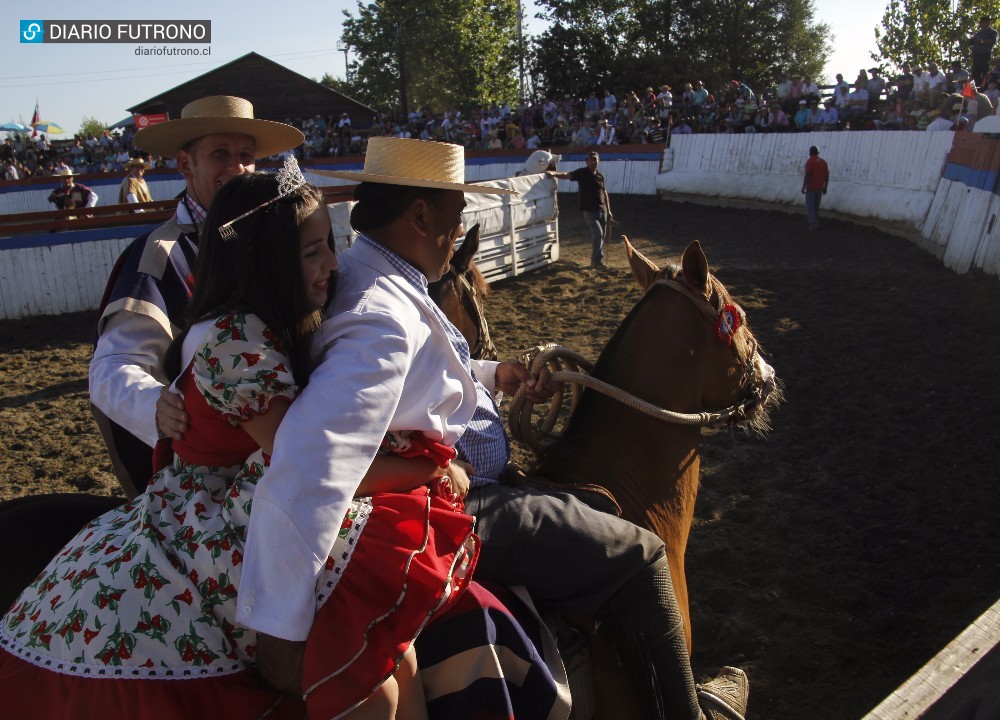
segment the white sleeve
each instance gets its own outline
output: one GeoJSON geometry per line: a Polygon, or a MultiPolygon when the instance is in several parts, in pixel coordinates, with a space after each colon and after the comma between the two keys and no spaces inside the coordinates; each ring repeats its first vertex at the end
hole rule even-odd
{"type": "Polygon", "coordinates": [[[243,626],[294,642],[307,638],[315,615],[317,578],[332,548],[354,493],[377,451],[397,407],[414,350],[397,319],[369,312],[362,315],[343,311],[325,321],[317,344],[325,348],[323,360],[310,376],[309,383],[290,406],[276,434],[271,463],[257,485],[246,543],[238,599],[238,620],[243,626]]]}
{"type": "Polygon", "coordinates": [[[482,360],[471,359],[471,365],[476,377],[486,388],[491,394],[496,395],[496,371],[497,367],[500,363],[496,361],[482,360]]]}
{"type": "Polygon", "coordinates": [[[112,420],[127,429],[150,446],[155,446],[158,436],[155,420],[156,404],[161,387],[167,383],[159,366],[172,339],[160,324],[150,317],[130,311],[118,311],[110,317],[98,341],[89,368],[89,387],[91,401],[112,420]]]}
{"type": "Polygon", "coordinates": [[[134,192],[130,192],[126,194],[126,202],[134,204],[140,202],[134,192]]]}
{"type": "Polygon", "coordinates": [[[94,191],[90,191],[89,195],[87,200],[86,207],[91,208],[97,205],[98,200],[98,196],[94,191]]]}

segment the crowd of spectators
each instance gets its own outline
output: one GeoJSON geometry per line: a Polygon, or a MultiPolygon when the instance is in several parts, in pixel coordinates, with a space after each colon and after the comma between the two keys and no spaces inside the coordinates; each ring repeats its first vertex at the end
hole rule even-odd
{"type": "MultiPolygon", "coordinates": [[[[284,119],[304,132],[306,142],[295,152],[303,160],[364,155],[368,137],[378,135],[429,139],[462,144],[468,151],[513,150],[667,142],[671,134],[833,131],[838,130],[971,130],[979,119],[995,113],[1000,101],[1000,63],[991,56],[998,36],[984,17],[977,32],[971,39],[974,62],[971,74],[957,61],[942,69],[933,62],[904,64],[898,77],[886,78],[879,68],[862,69],[851,84],[838,73],[834,85],[820,87],[808,77],[788,75],[773,87],[758,91],[738,79],[711,90],[701,81],[688,82],[676,91],[668,84],[623,93],[620,99],[610,88],[586,95],[521,102],[518,106],[502,105],[435,112],[425,107],[403,116],[375,115],[369,127],[358,129],[348,114],[284,119]]],[[[126,130],[90,137],[49,143],[44,135],[8,137],[0,148],[0,171],[6,180],[58,175],[68,165],[76,174],[121,171],[130,157],[132,132],[126,130]]],[[[173,158],[149,158],[154,167],[173,167],[173,158]]]]}
{"type": "Polygon", "coordinates": [[[121,172],[130,158],[132,132],[128,130],[106,131],[99,137],[84,137],[76,136],[70,140],[49,140],[45,134],[37,134],[33,137],[29,134],[8,135],[0,146],[0,178],[7,180],[17,180],[34,177],[49,177],[61,175],[67,166],[76,174],[111,172],[121,172]]]}

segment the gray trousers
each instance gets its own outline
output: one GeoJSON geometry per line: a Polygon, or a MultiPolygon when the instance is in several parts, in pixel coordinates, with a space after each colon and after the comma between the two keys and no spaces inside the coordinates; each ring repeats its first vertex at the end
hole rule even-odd
{"type": "Polygon", "coordinates": [[[507,585],[525,585],[534,600],[548,606],[596,615],[612,596],[663,552],[663,542],[652,533],[627,521],[592,508],[570,494],[528,484],[513,487],[494,483],[472,489],[466,499],[466,512],[477,517],[476,531],[483,542],[475,577],[507,585]]]}
{"type": "Polygon", "coordinates": [[[606,232],[607,220],[607,213],[603,211],[585,211],[582,212],[586,224],[590,232],[592,244],[591,264],[596,265],[605,262],[604,245],[604,240],[606,232]]]}

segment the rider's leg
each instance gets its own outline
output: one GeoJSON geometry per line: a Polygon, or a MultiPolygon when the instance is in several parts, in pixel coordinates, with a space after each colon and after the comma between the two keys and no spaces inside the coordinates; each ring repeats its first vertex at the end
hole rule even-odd
{"type": "Polygon", "coordinates": [[[680,615],[661,539],[628,521],[597,511],[568,494],[529,485],[515,487],[492,485],[472,489],[466,501],[467,511],[477,517],[477,532],[482,542],[476,576],[508,585],[523,584],[535,600],[559,609],[576,611],[605,619],[618,628],[624,655],[642,681],[651,717],[663,707],[669,718],[687,720],[701,716],[680,615]]]}
{"type": "Polygon", "coordinates": [[[399,695],[399,705],[396,716],[397,720],[428,720],[427,707],[415,651],[412,644],[394,674],[398,687],[399,695]]]}

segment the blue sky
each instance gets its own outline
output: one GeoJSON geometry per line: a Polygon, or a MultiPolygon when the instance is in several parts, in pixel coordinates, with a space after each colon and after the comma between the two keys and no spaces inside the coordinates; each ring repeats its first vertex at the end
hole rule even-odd
{"type": "MultiPolygon", "coordinates": [[[[58,123],[70,136],[87,116],[110,124],[127,117],[126,108],[253,50],[305,76],[318,79],[326,72],[343,78],[345,70],[345,53],[337,50],[344,10],[357,8],[352,0],[337,0],[282,6],[256,0],[211,2],[182,0],[156,4],[154,10],[141,3],[114,3],[98,0],[84,3],[53,0],[35,5],[4,3],[2,13],[3,40],[0,44],[0,122],[15,121],[30,122],[37,97],[42,119],[58,123]],[[134,44],[22,44],[19,37],[21,20],[212,20],[211,57],[136,57],[134,44]],[[288,12],[274,12],[283,6],[288,12]]],[[[830,82],[837,71],[852,81],[861,67],[870,67],[869,52],[874,49],[874,29],[886,7],[880,0],[814,0],[818,18],[829,24],[837,40],[825,75],[830,82]]],[[[541,22],[530,19],[529,32],[537,34],[545,28],[541,22]]],[[[525,0],[525,13],[534,16],[532,0],[525,0]]]]}

